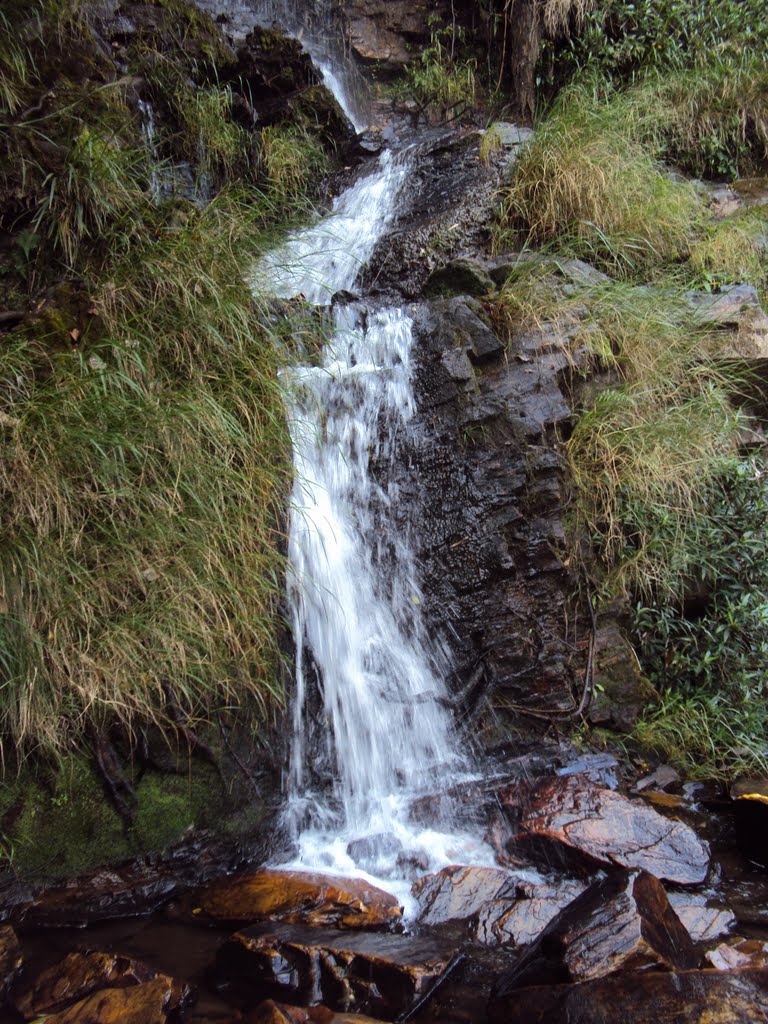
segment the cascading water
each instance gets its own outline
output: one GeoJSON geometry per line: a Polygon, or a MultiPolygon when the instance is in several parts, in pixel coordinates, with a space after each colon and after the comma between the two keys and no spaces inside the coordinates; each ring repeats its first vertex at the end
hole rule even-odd
{"type": "MultiPolygon", "coordinates": [[[[388,470],[398,457],[398,439],[416,409],[411,381],[412,320],[403,308],[378,308],[360,301],[332,304],[332,329],[319,363],[290,370],[290,420],[295,472],[289,535],[289,596],[296,647],[294,725],[286,818],[296,840],[299,855],[289,866],[330,870],[380,879],[411,909],[409,877],[416,862],[426,871],[454,863],[494,863],[493,854],[474,835],[441,832],[411,823],[408,815],[415,796],[450,787],[468,768],[456,748],[444,682],[449,670],[447,654],[423,630],[420,611],[423,604],[407,527],[393,525],[399,496],[388,470]],[[355,857],[354,840],[363,840],[367,857],[355,857]]],[[[286,298],[299,296],[316,305],[329,305],[335,293],[352,289],[360,271],[393,219],[399,194],[410,172],[413,156],[384,151],[375,169],[338,197],[328,217],[296,234],[265,258],[252,274],[255,289],[286,298]]]]}
{"type": "MultiPolygon", "coordinates": [[[[359,301],[333,307],[333,330],[318,365],[292,370],[290,418],[295,470],[289,541],[289,593],[296,647],[296,689],[287,817],[300,851],[293,865],[364,874],[347,851],[348,842],[367,837],[385,853],[364,863],[370,877],[383,876],[408,908],[410,883],[398,878],[397,853],[432,869],[454,862],[493,862],[493,856],[472,836],[423,829],[408,822],[408,809],[415,795],[439,781],[445,787],[465,768],[455,748],[444,683],[449,663],[443,650],[425,636],[419,612],[423,602],[407,530],[395,530],[392,513],[399,495],[386,470],[398,456],[398,437],[415,410],[411,379],[412,321],[402,308],[370,308],[359,301]],[[319,758],[333,773],[333,785],[315,786],[308,765],[319,758]],[[315,681],[323,700],[319,725],[310,698],[315,681]]],[[[335,291],[352,289],[360,270],[391,221],[410,166],[408,154],[383,153],[375,170],[340,195],[326,219],[296,234],[266,258],[254,274],[254,286],[282,297],[299,295],[316,304],[328,304],[335,291]]]]}
{"type": "Polygon", "coordinates": [[[299,40],[312,59],[324,84],[334,96],[357,131],[363,131],[368,125],[364,101],[365,85],[345,50],[341,28],[341,8],[336,0],[223,0],[196,0],[197,5],[216,19],[224,14],[227,20],[227,32],[235,42],[241,42],[256,27],[278,27],[299,40]]]}

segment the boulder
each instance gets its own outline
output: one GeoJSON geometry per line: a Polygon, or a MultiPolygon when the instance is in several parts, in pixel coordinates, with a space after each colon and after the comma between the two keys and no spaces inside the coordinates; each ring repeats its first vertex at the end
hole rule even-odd
{"type": "Polygon", "coordinates": [[[594,676],[595,692],[589,713],[590,721],[595,724],[608,726],[622,732],[631,732],[638,718],[645,708],[659,702],[658,694],[645,676],[641,672],[637,657],[617,621],[609,619],[601,623],[595,634],[594,649],[594,676]]]}
{"type": "Polygon", "coordinates": [[[270,999],[262,1002],[248,1014],[247,1024],[330,1024],[337,1019],[333,1011],[324,1006],[302,1007],[293,1006],[276,1002],[270,999]]]}
{"type": "Polygon", "coordinates": [[[728,972],[709,970],[674,972],[635,971],[573,985],[546,985],[516,990],[504,997],[492,996],[488,1008],[489,1024],[581,1024],[652,1024],[755,1024],[768,1021],[768,970],[747,970],[728,972]]]}
{"type": "Polygon", "coordinates": [[[194,892],[182,901],[181,910],[189,920],[201,922],[225,922],[236,925],[264,920],[306,924],[311,926],[382,930],[399,927],[402,912],[396,898],[365,881],[316,873],[265,868],[257,872],[228,877],[194,892]]]}
{"type": "MultiPolygon", "coordinates": [[[[175,1010],[189,1003],[191,992],[188,986],[159,973],[150,966],[122,955],[109,952],[89,951],[71,953],[26,983],[14,999],[15,1008],[27,1020],[46,1014],[56,1014],[102,990],[116,988],[123,989],[140,986],[155,981],[159,984],[149,992],[147,1005],[153,1005],[155,988],[164,992],[162,1007],[168,1010],[175,1010]]],[[[136,1005],[141,1004],[145,993],[136,1005]]]]}
{"type": "Polygon", "coordinates": [[[507,854],[519,861],[559,858],[565,863],[586,866],[600,864],[642,869],[662,879],[682,885],[699,885],[707,876],[710,858],[708,845],[686,824],[665,817],[643,802],[631,800],[612,790],[599,787],[584,777],[578,775],[516,783],[502,790],[498,796],[511,832],[505,844],[507,854]]]}
{"type": "Polygon", "coordinates": [[[584,883],[567,879],[554,882],[534,883],[518,878],[514,882],[514,893],[508,892],[502,898],[488,902],[481,907],[474,925],[473,937],[486,946],[502,945],[506,947],[524,946],[534,941],[551,921],[585,889],[584,883]]]}
{"type": "Polygon", "coordinates": [[[493,280],[483,265],[477,260],[467,257],[459,257],[432,272],[425,285],[425,294],[430,296],[451,295],[470,295],[481,296],[486,294],[493,289],[493,280]]]}
{"type": "Polygon", "coordinates": [[[125,988],[107,988],[92,994],[61,1011],[45,1017],[46,1024],[165,1024],[173,1010],[173,996],[165,978],[159,976],[151,981],[125,988]]]}
{"type": "Polygon", "coordinates": [[[403,851],[402,842],[392,834],[385,833],[360,838],[352,841],[347,846],[346,851],[356,864],[372,874],[379,874],[391,867],[392,863],[403,851]]]}
{"type": "Polygon", "coordinates": [[[516,989],[548,983],[579,982],[598,978],[623,970],[637,970],[650,968],[687,969],[697,966],[698,958],[689,935],[670,906],[665,892],[659,881],[645,871],[629,873],[617,872],[593,884],[556,916],[517,962],[500,977],[495,987],[495,994],[501,998],[516,989]]]}
{"type": "Polygon", "coordinates": [[[285,925],[262,925],[238,931],[220,948],[216,971],[223,981],[277,1000],[303,1004],[320,1003],[343,1012],[362,1012],[389,1020],[409,1008],[426,990],[447,964],[453,951],[428,940],[376,933],[351,934],[285,925]]]}
{"type": "MultiPolygon", "coordinates": [[[[479,912],[484,905],[498,898],[508,889],[511,878],[509,872],[497,868],[451,866],[417,880],[411,890],[419,904],[419,923],[423,925],[436,925],[451,921],[467,920],[479,912]]],[[[511,892],[514,899],[514,884],[511,892]]]]}

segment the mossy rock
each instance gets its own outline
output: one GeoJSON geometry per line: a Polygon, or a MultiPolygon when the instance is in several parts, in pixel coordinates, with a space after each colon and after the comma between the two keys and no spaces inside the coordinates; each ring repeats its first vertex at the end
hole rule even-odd
{"type": "Polygon", "coordinates": [[[484,296],[494,289],[493,280],[483,265],[475,259],[460,257],[433,271],[428,278],[424,289],[427,296],[446,296],[467,295],[484,296]]]}
{"type": "Polygon", "coordinates": [[[596,725],[608,726],[620,732],[630,733],[644,710],[659,701],[658,693],[641,671],[636,654],[616,621],[608,620],[598,629],[595,638],[593,677],[594,697],[590,712],[590,721],[596,725]]]}
{"type": "Polygon", "coordinates": [[[236,786],[211,764],[182,754],[178,774],[150,769],[133,780],[137,801],[132,821],[125,822],[107,796],[102,778],[96,773],[92,760],[82,753],[68,754],[57,768],[24,765],[18,774],[8,773],[0,790],[0,838],[2,842],[2,858],[17,877],[33,882],[51,882],[70,878],[138,856],[161,855],[193,829],[205,829],[231,840],[255,833],[265,817],[266,801],[260,801],[252,786],[233,795],[236,786]]]}

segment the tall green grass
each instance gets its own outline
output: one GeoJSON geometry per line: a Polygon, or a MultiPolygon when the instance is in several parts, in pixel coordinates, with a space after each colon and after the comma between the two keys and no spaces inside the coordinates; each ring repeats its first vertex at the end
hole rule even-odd
{"type": "Polygon", "coordinates": [[[277,352],[265,315],[254,303],[242,279],[258,225],[252,197],[224,194],[202,212],[186,206],[182,223],[174,210],[152,236],[127,234],[115,240],[109,278],[92,280],[92,312],[99,324],[94,340],[59,352],[32,329],[15,333],[0,357],[6,421],[0,440],[0,493],[5,520],[0,565],[5,611],[2,617],[0,730],[18,744],[60,749],[95,721],[166,720],[171,700],[195,720],[250,698],[265,704],[279,694],[276,613],[282,578],[282,529],[289,465],[277,352]]]}

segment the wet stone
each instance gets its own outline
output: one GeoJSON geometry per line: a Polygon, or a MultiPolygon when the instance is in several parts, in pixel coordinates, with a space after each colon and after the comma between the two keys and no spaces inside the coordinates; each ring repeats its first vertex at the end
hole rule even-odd
{"type": "Polygon", "coordinates": [[[659,881],[646,872],[616,872],[589,887],[556,916],[517,962],[499,978],[494,992],[501,998],[516,989],[548,983],[579,982],[601,977],[622,970],[640,970],[649,968],[690,969],[698,965],[698,958],[689,935],[670,906],[665,892],[659,881]]]}
{"type": "Polygon", "coordinates": [[[166,979],[159,976],[145,983],[125,988],[108,988],[94,993],[61,1011],[45,1018],[46,1024],[165,1024],[173,1010],[173,996],[166,979]]]}
{"type": "Polygon", "coordinates": [[[493,289],[493,282],[487,270],[479,261],[466,257],[459,257],[431,273],[426,283],[424,291],[426,295],[485,295],[493,289]]]}
{"type": "Polygon", "coordinates": [[[395,897],[362,880],[315,873],[272,869],[263,869],[257,872],[227,878],[197,891],[182,902],[182,912],[191,920],[203,922],[215,921],[239,924],[265,920],[307,924],[312,926],[363,929],[393,929],[399,925],[402,911],[395,897]]]}
{"type": "Polygon", "coordinates": [[[493,996],[488,1007],[488,1024],[564,1024],[617,1024],[678,1024],[756,1024],[768,1022],[768,970],[743,970],[731,972],[708,970],[695,970],[676,973],[635,971],[574,985],[548,985],[519,989],[504,997],[493,996]]]}
{"type": "Polygon", "coordinates": [[[423,993],[448,962],[453,951],[428,940],[376,933],[349,934],[282,925],[274,926],[262,925],[242,930],[234,935],[222,946],[218,957],[217,972],[220,979],[242,991],[254,991],[276,1000],[302,1004],[323,1004],[339,1011],[364,1013],[390,1020],[411,1006],[423,993]]]}
{"type": "Polygon", "coordinates": [[[417,880],[411,890],[420,906],[419,921],[422,925],[438,925],[450,921],[465,920],[478,913],[484,904],[496,899],[505,889],[510,881],[509,872],[493,868],[451,866],[417,880]]]}
{"type": "Polygon", "coordinates": [[[382,866],[391,864],[392,860],[402,852],[403,848],[402,843],[396,836],[386,833],[353,840],[347,845],[346,852],[354,861],[357,865],[375,874],[382,866]]]}
{"type": "Polygon", "coordinates": [[[306,1007],[298,1007],[276,1002],[270,999],[264,1001],[248,1014],[248,1024],[329,1024],[336,1019],[334,1012],[326,1007],[322,1006],[306,1007]]]}
{"type": "Polygon", "coordinates": [[[666,818],[643,802],[630,800],[618,793],[598,786],[580,775],[513,784],[500,792],[499,798],[511,832],[504,845],[504,852],[512,858],[551,861],[553,857],[583,865],[610,864],[645,870],[659,878],[682,885],[694,885],[703,882],[708,872],[710,858],[708,846],[684,823],[666,818]]]}
{"type": "Polygon", "coordinates": [[[684,893],[667,893],[671,905],[695,943],[714,940],[728,933],[735,926],[736,919],[733,913],[727,909],[707,905],[707,898],[703,895],[684,893]]]}
{"type": "MultiPolygon", "coordinates": [[[[163,1006],[168,1010],[180,1008],[190,1000],[192,990],[187,986],[159,973],[150,966],[126,956],[109,952],[90,951],[71,953],[27,983],[14,998],[15,1009],[26,1019],[33,1019],[43,1014],[56,1014],[104,989],[139,987],[155,980],[164,993],[163,1006]]],[[[150,1003],[154,1002],[153,989],[150,994],[150,1003]]]]}
{"type": "Polygon", "coordinates": [[[502,945],[508,947],[524,946],[534,941],[558,913],[572,902],[585,888],[583,883],[571,880],[561,880],[557,882],[536,884],[517,879],[514,883],[514,892],[506,892],[502,898],[491,901],[483,905],[478,914],[473,931],[474,938],[485,945],[502,945]]]}

